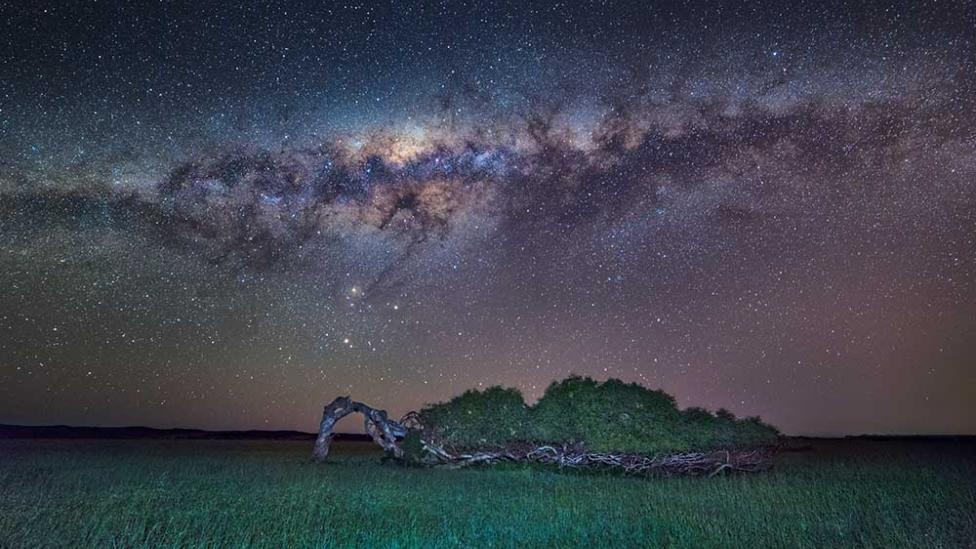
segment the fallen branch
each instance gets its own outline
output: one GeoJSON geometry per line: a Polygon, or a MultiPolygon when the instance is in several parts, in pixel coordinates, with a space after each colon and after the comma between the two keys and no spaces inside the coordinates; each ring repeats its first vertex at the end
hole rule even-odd
{"type": "Polygon", "coordinates": [[[504,462],[527,463],[539,463],[574,469],[597,468],[617,469],[629,474],[704,475],[713,476],[725,472],[755,472],[771,467],[772,450],[767,449],[756,449],[745,451],[689,452],[652,456],[637,454],[589,452],[573,446],[555,446],[551,445],[514,447],[496,450],[453,453],[438,446],[425,441],[424,449],[431,457],[431,463],[461,467],[478,464],[504,462]]]}

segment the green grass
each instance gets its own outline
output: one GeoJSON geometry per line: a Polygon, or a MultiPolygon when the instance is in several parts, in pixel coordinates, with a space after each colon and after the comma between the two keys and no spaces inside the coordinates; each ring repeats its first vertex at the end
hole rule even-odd
{"type": "Polygon", "coordinates": [[[0,547],[92,546],[443,547],[911,547],[976,547],[976,444],[969,442],[866,441],[817,443],[813,451],[783,453],[773,471],[761,474],[712,478],[639,479],[603,474],[570,474],[520,467],[451,471],[408,468],[382,462],[368,444],[336,443],[330,464],[318,465],[309,462],[310,443],[211,441],[90,441],[0,440],[0,547]]]}

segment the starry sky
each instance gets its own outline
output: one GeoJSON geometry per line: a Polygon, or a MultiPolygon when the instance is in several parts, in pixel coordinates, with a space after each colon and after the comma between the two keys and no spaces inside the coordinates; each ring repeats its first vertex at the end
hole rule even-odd
{"type": "Polygon", "coordinates": [[[573,373],[635,381],[673,393],[682,406],[726,407],[738,415],[760,415],[789,434],[976,433],[976,5],[969,1],[875,2],[395,2],[63,2],[0,0],[0,423],[316,429],[322,405],[340,393],[400,413],[472,388],[501,384],[520,388],[531,402],[551,380],[573,373]]]}

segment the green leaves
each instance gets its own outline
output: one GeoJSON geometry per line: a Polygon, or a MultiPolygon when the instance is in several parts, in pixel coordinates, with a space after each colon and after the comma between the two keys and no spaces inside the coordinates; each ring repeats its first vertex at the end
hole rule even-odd
{"type": "Polygon", "coordinates": [[[678,409],[675,399],[666,393],[616,379],[599,382],[587,377],[571,376],[563,380],[553,382],[536,405],[529,408],[518,390],[512,388],[492,387],[483,391],[471,390],[447,402],[428,406],[420,412],[424,424],[435,429],[445,444],[461,447],[480,447],[501,446],[516,442],[541,442],[582,445],[594,451],[614,451],[650,454],[698,450],[745,448],[771,443],[778,437],[777,431],[757,418],[738,419],[725,409],[714,414],[701,408],[678,409]]]}
{"type": "Polygon", "coordinates": [[[424,425],[435,427],[444,444],[462,447],[475,447],[496,446],[519,441],[527,440],[527,430],[530,423],[529,410],[521,394],[517,389],[495,386],[482,391],[470,390],[447,402],[425,407],[419,414],[424,425]]]}

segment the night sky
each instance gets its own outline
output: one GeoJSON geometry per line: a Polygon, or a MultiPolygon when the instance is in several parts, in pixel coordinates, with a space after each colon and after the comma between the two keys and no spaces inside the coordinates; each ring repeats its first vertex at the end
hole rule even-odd
{"type": "Polygon", "coordinates": [[[976,433],[976,23],[976,5],[969,1],[883,3],[572,2],[555,4],[467,2],[334,4],[323,2],[49,2],[0,0],[0,423],[316,429],[322,405],[341,394],[399,413],[474,388],[503,383],[537,399],[550,381],[573,373],[635,381],[673,393],[680,403],[760,416],[791,434],[976,433]]]}

